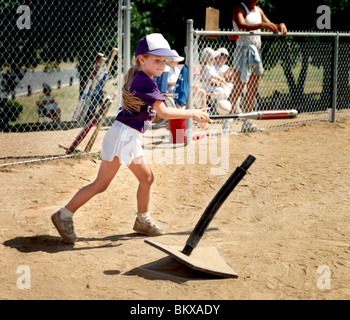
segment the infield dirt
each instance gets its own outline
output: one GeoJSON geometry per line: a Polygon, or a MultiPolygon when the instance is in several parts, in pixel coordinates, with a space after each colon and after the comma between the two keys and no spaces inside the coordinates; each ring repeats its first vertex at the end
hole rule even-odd
{"type": "Polygon", "coordinates": [[[224,174],[212,175],[212,169],[219,166],[210,163],[199,164],[197,159],[195,164],[150,164],[156,178],[152,189],[151,210],[154,218],[168,234],[153,240],[167,245],[184,245],[190,233],[210,201],[236,167],[251,153],[257,159],[244,178],[217,213],[199,245],[216,247],[223,258],[240,276],[236,279],[192,280],[180,283],[174,281],[145,278],[134,273],[133,269],[167,256],[145,243],[146,237],[132,232],[135,217],[137,180],[126,167],[122,167],[107,191],[95,197],[74,215],[75,229],[79,239],[75,246],[64,245],[50,221],[50,215],[66,203],[77,190],[95,179],[101,160],[90,158],[67,159],[27,165],[17,165],[0,169],[1,188],[0,193],[0,299],[159,299],[164,300],[191,299],[350,299],[350,225],[349,221],[350,205],[350,121],[308,125],[279,132],[229,135],[229,167],[224,174]],[[30,289],[20,289],[19,277],[23,274],[19,266],[26,266],[30,272],[30,289]]]}

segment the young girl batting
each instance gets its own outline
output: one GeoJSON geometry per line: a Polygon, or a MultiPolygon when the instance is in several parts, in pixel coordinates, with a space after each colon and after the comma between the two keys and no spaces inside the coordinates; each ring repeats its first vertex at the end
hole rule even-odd
{"type": "Polygon", "coordinates": [[[150,126],[156,114],[165,119],[192,118],[199,122],[208,122],[209,118],[204,109],[198,110],[184,110],[173,108],[167,108],[162,95],[152,77],[161,75],[165,68],[168,57],[175,56],[166,40],[160,33],[154,33],[141,38],[137,46],[135,53],[136,64],[128,70],[124,78],[124,84],[122,90],[122,105],[113,124],[104,137],[102,151],[102,161],[95,181],[79,190],[65,206],[52,215],[51,219],[58,232],[67,243],[74,244],[77,238],[73,226],[73,215],[78,209],[96,195],[106,190],[123,163],[127,166],[139,181],[137,193],[137,215],[133,230],[139,233],[151,236],[157,236],[165,234],[151,218],[149,213],[150,191],[154,178],[150,166],[146,163],[141,143],[140,134],[145,132],[150,126]]]}

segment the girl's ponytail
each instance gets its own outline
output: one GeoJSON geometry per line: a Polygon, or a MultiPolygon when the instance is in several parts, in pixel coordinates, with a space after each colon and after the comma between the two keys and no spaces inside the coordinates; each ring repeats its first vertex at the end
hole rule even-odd
{"type": "Polygon", "coordinates": [[[140,64],[138,59],[136,59],[136,64],[129,69],[126,73],[124,77],[124,84],[122,88],[122,100],[123,108],[129,112],[131,113],[135,112],[139,112],[141,107],[144,105],[144,102],[130,91],[130,86],[134,77],[139,70],[140,68],[140,64]]]}

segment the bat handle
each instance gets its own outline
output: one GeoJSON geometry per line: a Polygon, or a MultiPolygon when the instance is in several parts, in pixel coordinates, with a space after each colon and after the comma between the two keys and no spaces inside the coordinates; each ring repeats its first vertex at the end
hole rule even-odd
{"type": "Polygon", "coordinates": [[[252,164],[255,160],[255,156],[249,155],[239,168],[238,166],[233,173],[221,188],[212,200],[206,209],[192,232],[187,241],[185,246],[182,251],[185,255],[189,256],[192,252],[195,247],[196,247],[208,226],[221,206],[233,190],[245,175],[247,170],[252,164]]]}
{"type": "Polygon", "coordinates": [[[113,60],[115,56],[118,51],[118,48],[113,48],[113,50],[108,64],[106,69],[106,73],[108,73],[111,67],[113,60]]]}

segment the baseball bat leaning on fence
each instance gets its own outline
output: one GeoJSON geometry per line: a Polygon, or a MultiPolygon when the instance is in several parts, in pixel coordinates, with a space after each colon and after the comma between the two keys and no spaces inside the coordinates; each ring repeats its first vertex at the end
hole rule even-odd
{"type": "Polygon", "coordinates": [[[211,115],[209,116],[211,120],[224,119],[244,119],[265,120],[278,120],[295,118],[298,114],[297,110],[292,109],[290,110],[274,110],[260,111],[237,114],[217,115],[211,115]]]}
{"type": "Polygon", "coordinates": [[[103,123],[106,117],[110,107],[114,100],[117,94],[116,91],[113,96],[110,104],[106,106],[106,107],[102,115],[98,121],[98,122],[92,135],[85,148],[84,152],[90,152],[95,142],[103,123]]]}
{"type": "Polygon", "coordinates": [[[99,66],[98,71],[96,75],[93,80],[93,82],[86,96],[80,113],[78,117],[78,123],[84,126],[86,123],[85,119],[87,115],[88,110],[89,110],[93,100],[94,94],[98,79],[102,79],[103,68],[106,61],[106,58],[102,58],[102,59],[99,66]]]}
{"type": "Polygon", "coordinates": [[[81,130],[72,143],[68,148],[61,145],[58,146],[66,150],[66,154],[71,154],[75,151],[78,146],[84,139],[93,126],[95,125],[104,112],[107,107],[108,109],[111,103],[111,97],[107,96],[107,97],[101,106],[97,113],[81,130]]]}
{"type": "Polygon", "coordinates": [[[76,121],[78,118],[80,114],[82,109],[85,102],[85,99],[90,89],[94,79],[97,73],[100,64],[101,58],[102,60],[103,54],[101,53],[99,53],[95,62],[93,70],[87,84],[85,85],[84,90],[80,98],[77,106],[73,114],[72,119],[76,121]]]}
{"type": "Polygon", "coordinates": [[[89,98],[89,103],[86,104],[83,109],[81,120],[85,121],[84,120],[90,109],[90,113],[94,113],[102,95],[103,95],[103,89],[105,85],[108,75],[115,56],[119,49],[115,48],[114,47],[111,55],[107,66],[105,70],[101,71],[101,75],[95,78],[90,97],[89,98]]]}

